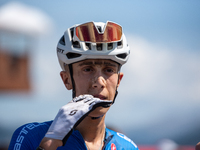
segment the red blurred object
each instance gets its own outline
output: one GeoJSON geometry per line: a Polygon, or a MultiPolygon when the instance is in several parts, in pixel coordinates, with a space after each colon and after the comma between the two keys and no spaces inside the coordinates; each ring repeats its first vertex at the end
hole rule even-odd
{"type": "Polygon", "coordinates": [[[23,91],[28,92],[30,91],[30,87],[29,68],[29,58],[27,54],[20,56],[8,53],[5,53],[5,51],[1,51],[0,49],[0,91],[23,91]]]}
{"type": "MultiPolygon", "coordinates": [[[[156,146],[150,145],[138,145],[139,149],[140,150],[159,150],[156,146]]],[[[194,150],[195,146],[178,146],[180,147],[176,150],[194,150]]]]}
{"type": "Polygon", "coordinates": [[[156,146],[146,145],[144,146],[142,145],[137,146],[139,147],[139,150],[157,150],[156,146]]]}

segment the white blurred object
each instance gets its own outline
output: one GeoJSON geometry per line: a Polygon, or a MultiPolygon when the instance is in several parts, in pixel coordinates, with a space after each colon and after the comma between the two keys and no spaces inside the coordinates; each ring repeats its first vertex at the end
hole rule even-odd
{"type": "Polygon", "coordinates": [[[178,148],[178,144],[177,144],[173,141],[169,139],[163,139],[159,141],[157,147],[158,150],[177,150],[178,148]]]}
{"type": "Polygon", "coordinates": [[[31,36],[35,36],[48,33],[49,31],[50,33],[53,28],[53,24],[50,18],[41,11],[35,8],[16,2],[12,2],[0,7],[0,30],[7,31],[15,32],[20,33],[31,36]]]}

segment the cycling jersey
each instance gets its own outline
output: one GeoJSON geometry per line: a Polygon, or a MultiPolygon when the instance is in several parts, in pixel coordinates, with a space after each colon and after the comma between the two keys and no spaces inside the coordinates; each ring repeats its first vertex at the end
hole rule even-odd
{"type": "MultiPolygon", "coordinates": [[[[11,140],[8,150],[36,150],[36,149],[45,135],[52,122],[53,121],[47,121],[49,122],[37,123],[32,123],[26,124],[18,128],[14,133],[11,140]]],[[[138,148],[133,141],[129,139],[129,138],[122,134],[106,128],[105,133],[104,145],[103,150],[138,150],[138,148]]],[[[73,130],[72,134],[70,136],[67,141],[65,145],[57,148],[57,150],[87,150],[87,147],[84,140],[82,136],[78,130],[73,130]]]]}

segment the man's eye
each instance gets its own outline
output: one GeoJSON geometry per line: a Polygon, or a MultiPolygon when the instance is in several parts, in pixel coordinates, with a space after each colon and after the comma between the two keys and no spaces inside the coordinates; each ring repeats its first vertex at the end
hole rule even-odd
{"type": "Polygon", "coordinates": [[[85,72],[89,72],[93,70],[90,68],[85,68],[84,70],[85,72]]]}
{"type": "Polygon", "coordinates": [[[107,68],[106,71],[107,72],[111,73],[115,71],[114,70],[110,68],[107,68]]]}

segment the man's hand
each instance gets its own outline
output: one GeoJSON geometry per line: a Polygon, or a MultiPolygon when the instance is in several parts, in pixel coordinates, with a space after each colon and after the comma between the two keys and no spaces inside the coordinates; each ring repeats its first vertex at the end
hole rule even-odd
{"type": "Polygon", "coordinates": [[[98,99],[100,98],[95,98],[91,95],[81,95],[75,98],[66,105],[61,108],[58,113],[54,120],[45,136],[47,138],[55,139],[64,141],[63,142],[63,146],[65,144],[68,138],[71,134],[73,130],[88,114],[96,108],[99,107],[109,107],[112,103],[112,101],[104,100],[98,99]]]}

